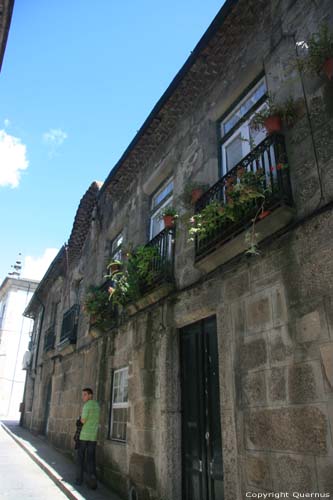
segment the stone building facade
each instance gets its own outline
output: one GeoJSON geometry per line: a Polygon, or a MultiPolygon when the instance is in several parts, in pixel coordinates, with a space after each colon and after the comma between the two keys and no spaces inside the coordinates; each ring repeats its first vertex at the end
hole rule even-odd
{"type": "Polygon", "coordinates": [[[100,476],[125,498],[176,500],[242,499],[260,492],[317,492],[333,494],[333,304],[333,85],[323,74],[311,75],[299,71],[296,61],[308,37],[325,21],[333,29],[333,14],[330,0],[228,0],[102,186],[94,182],[81,201],[68,244],[59,253],[38,288],[25,314],[35,319],[32,367],[27,375],[24,426],[46,434],[53,444],[72,453],[74,423],[81,411],[80,392],[83,386],[91,385],[102,408],[98,453],[100,476]],[[211,202],[228,203],[226,187],[237,169],[260,168],[278,188],[264,217],[254,217],[260,255],[247,255],[244,235],[253,229],[250,216],[247,229],[230,223],[224,233],[189,242],[187,225],[192,211],[183,205],[184,188],[194,180],[209,186],[197,203],[197,211],[211,202]],[[120,317],[104,332],[94,329],[82,305],[89,285],[102,286],[105,281],[106,267],[112,257],[123,257],[130,244],[156,246],[172,265],[172,277],[161,274],[159,282],[137,301],[125,307],[120,317]],[[283,133],[266,136],[263,131],[252,131],[252,113],[266,102],[268,91],[281,103],[292,96],[297,112],[293,127],[283,129],[283,133]],[[158,214],[169,202],[180,212],[175,229],[161,229],[158,214]]]}

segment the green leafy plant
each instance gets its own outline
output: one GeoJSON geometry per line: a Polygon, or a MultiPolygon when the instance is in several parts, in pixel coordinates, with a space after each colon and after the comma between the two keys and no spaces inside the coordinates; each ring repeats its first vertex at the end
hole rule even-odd
{"type": "Polygon", "coordinates": [[[272,117],[278,117],[285,125],[289,127],[293,126],[297,116],[295,103],[293,98],[289,97],[284,103],[276,103],[275,98],[271,95],[269,95],[266,106],[255,114],[251,122],[251,126],[256,130],[259,130],[265,127],[268,119],[272,117]]]}
{"type": "Polygon", "coordinates": [[[156,275],[156,266],[161,258],[157,248],[149,245],[142,245],[136,248],[135,252],[127,253],[127,257],[122,270],[110,274],[106,276],[112,281],[108,289],[109,298],[114,304],[125,305],[132,301],[137,300],[141,295],[144,289],[152,284],[156,275]]]}
{"type": "Polygon", "coordinates": [[[167,216],[172,216],[170,217],[176,218],[178,217],[178,213],[176,209],[172,206],[169,205],[162,210],[160,214],[160,219],[162,219],[167,216]]]}
{"type": "MultiPolygon", "coordinates": [[[[250,232],[246,234],[246,241],[249,247],[247,252],[252,254],[256,252],[256,242],[257,236],[254,230],[254,224],[266,216],[271,212],[265,210],[265,205],[271,194],[271,188],[262,169],[259,169],[255,172],[246,170],[244,167],[239,167],[234,176],[227,177],[225,180],[223,194],[223,200],[220,202],[216,200],[207,205],[203,210],[191,217],[189,227],[189,239],[193,241],[196,236],[200,240],[207,237],[218,229],[222,231],[226,228],[233,222],[243,222],[247,227],[249,215],[251,216],[252,228],[250,232]]],[[[279,163],[276,168],[279,170],[286,167],[279,163]]]]}
{"type": "Polygon", "coordinates": [[[113,313],[112,308],[110,304],[108,291],[98,287],[90,286],[85,298],[84,305],[84,311],[90,315],[90,320],[91,324],[96,326],[104,330],[108,328],[113,317],[113,313]]]}
{"type": "Polygon", "coordinates": [[[333,58],[333,33],[329,29],[327,23],[322,23],[318,32],[312,34],[307,43],[303,42],[303,47],[308,48],[307,54],[299,59],[299,63],[300,69],[310,73],[318,73],[322,70],[324,65],[328,60],[333,58]]]}

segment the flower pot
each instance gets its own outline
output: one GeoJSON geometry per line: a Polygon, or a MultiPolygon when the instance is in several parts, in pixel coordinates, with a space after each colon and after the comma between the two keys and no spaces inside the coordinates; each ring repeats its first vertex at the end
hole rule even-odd
{"type": "Polygon", "coordinates": [[[198,199],[202,196],[203,192],[203,189],[201,188],[196,188],[192,190],[191,195],[191,201],[192,205],[194,205],[198,199]]]}
{"type": "Polygon", "coordinates": [[[271,214],[271,211],[269,210],[265,210],[263,211],[259,214],[258,219],[261,220],[265,218],[266,217],[271,214]]]}
{"type": "Polygon", "coordinates": [[[110,274],[114,274],[115,273],[120,272],[121,268],[122,265],[118,263],[112,263],[112,265],[111,263],[109,267],[110,271],[110,274]]]}
{"type": "Polygon", "coordinates": [[[333,74],[333,58],[330,58],[326,60],[323,66],[323,69],[326,75],[329,80],[332,80],[333,74]]]}
{"type": "Polygon", "coordinates": [[[280,116],[276,115],[268,117],[265,121],[264,124],[268,134],[271,134],[275,132],[280,132],[282,128],[282,122],[280,116]]]}
{"type": "Polygon", "coordinates": [[[175,220],[174,216],[170,215],[164,215],[163,217],[165,228],[172,228],[174,225],[175,220]]]}

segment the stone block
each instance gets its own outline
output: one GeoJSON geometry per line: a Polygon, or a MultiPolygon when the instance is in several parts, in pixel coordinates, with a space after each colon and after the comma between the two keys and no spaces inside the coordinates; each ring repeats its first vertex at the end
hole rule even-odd
{"type": "Polygon", "coordinates": [[[224,491],[226,500],[236,499],[240,498],[239,491],[240,488],[238,470],[239,465],[238,462],[237,438],[234,412],[229,410],[223,410],[221,414],[221,422],[223,450],[224,481],[224,491]]]}
{"type": "Polygon", "coordinates": [[[308,402],[321,400],[323,395],[323,386],[321,370],[319,365],[315,362],[310,362],[306,363],[301,363],[290,366],[288,376],[288,389],[289,401],[292,403],[308,402]]]}
{"type": "Polygon", "coordinates": [[[328,343],[330,344],[325,344],[321,346],[320,347],[321,358],[322,364],[326,378],[331,390],[333,391],[333,343],[328,343]]]}
{"type": "Polygon", "coordinates": [[[272,481],[270,467],[269,459],[267,455],[262,455],[252,453],[254,454],[247,454],[245,458],[245,469],[247,484],[253,486],[260,488],[268,489],[272,489],[272,481]]]}
{"type": "Polygon", "coordinates": [[[147,398],[154,398],[155,394],[156,380],[156,375],[154,371],[141,370],[140,376],[141,382],[141,393],[142,397],[147,398]]]}
{"type": "Polygon", "coordinates": [[[155,409],[155,405],[154,401],[147,401],[141,400],[136,402],[133,406],[133,423],[136,428],[142,429],[149,428],[153,428],[155,420],[154,419],[155,409]]]}
{"type": "Polygon", "coordinates": [[[156,432],[149,430],[137,430],[133,433],[133,437],[135,440],[136,445],[135,447],[136,451],[140,454],[145,454],[154,455],[156,448],[156,436],[157,438],[156,432]]]}
{"type": "Polygon", "coordinates": [[[330,494],[330,498],[333,498],[333,457],[315,457],[318,480],[318,491],[328,493],[330,494]]]}
{"type": "Polygon", "coordinates": [[[268,376],[269,378],[268,392],[269,396],[269,400],[273,403],[282,403],[286,401],[287,395],[287,387],[286,380],[287,382],[286,371],[286,367],[275,367],[270,371],[268,376]]]}
{"type": "Polygon", "coordinates": [[[290,455],[281,455],[277,454],[272,456],[272,470],[274,491],[296,492],[301,492],[301,493],[318,491],[316,476],[315,461],[314,457],[298,455],[294,454],[290,455]]]}
{"type": "Polygon", "coordinates": [[[269,359],[271,365],[275,365],[284,364],[293,360],[293,342],[289,334],[289,329],[285,326],[271,330],[267,335],[268,339],[269,359]]]}
{"type": "Polygon", "coordinates": [[[296,320],[296,324],[297,338],[299,342],[310,342],[317,341],[321,336],[321,332],[322,330],[320,318],[319,311],[316,310],[309,313],[296,320]]]}
{"type": "Polygon", "coordinates": [[[295,407],[272,409],[249,410],[245,412],[244,420],[245,424],[245,441],[247,450],[286,451],[300,453],[308,453],[320,455],[326,455],[329,447],[327,442],[328,424],[326,416],[321,407],[311,406],[304,406],[300,407],[295,407]]]}
{"type": "Polygon", "coordinates": [[[255,333],[267,330],[273,327],[272,320],[272,307],[270,294],[263,292],[255,295],[246,301],[246,330],[247,334],[255,333]]]}
{"type": "Polygon", "coordinates": [[[139,454],[133,453],[130,458],[129,469],[129,473],[130,479],[136,482],[151,488],[156,488],[156,478],[155,463],[152,457],[139,454]]]}
{"type": "Polygon", "coordinates": [[[266,342],[264,338],[259,338],[249,342],[247,342],[240,346],[240,363],[239,370],[245,371],[262,368],[267,366],[268,359],[267,358],[267,351],[266,342]]]}
{"type": "Polygon", "coordinates": [[[273,318],[273,327],[279,327],[286,324],[288,321],[287,307],[286,300],[285,292],[282,286],[276,286],[272,291],[272,296],[273,318]]]}
{"type": "Polygon", "coordinates": [[[249,276],[248,272],[243,272],[226,280],[224,286],[224,300],[227,302],[231,302],[235,300],[239,300],[245,294],[249,293],[249,276]]]}
{"type": "Polygon", "coordinates": [[[256,406],[265,405],[267,401],[266,390],[266,374],[264,370],[262,371],[258,371],[253,373],[249,373],[243,377],[242,384],[242,391],[243,395],[242,400],[244,406],[256,406]]]}

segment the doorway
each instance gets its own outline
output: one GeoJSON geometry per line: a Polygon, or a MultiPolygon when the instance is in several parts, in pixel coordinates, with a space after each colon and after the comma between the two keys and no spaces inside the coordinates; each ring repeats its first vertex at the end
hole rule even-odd
{"type": "Polygon", "coordinates": [[[218,352],[217,343],[216,316],[212,316],[185,327],[180,331],[181,363],[182,426],[183,500],[222,500],[224,496],[223,491],[223,470],[219,386],[218,352]]]}

